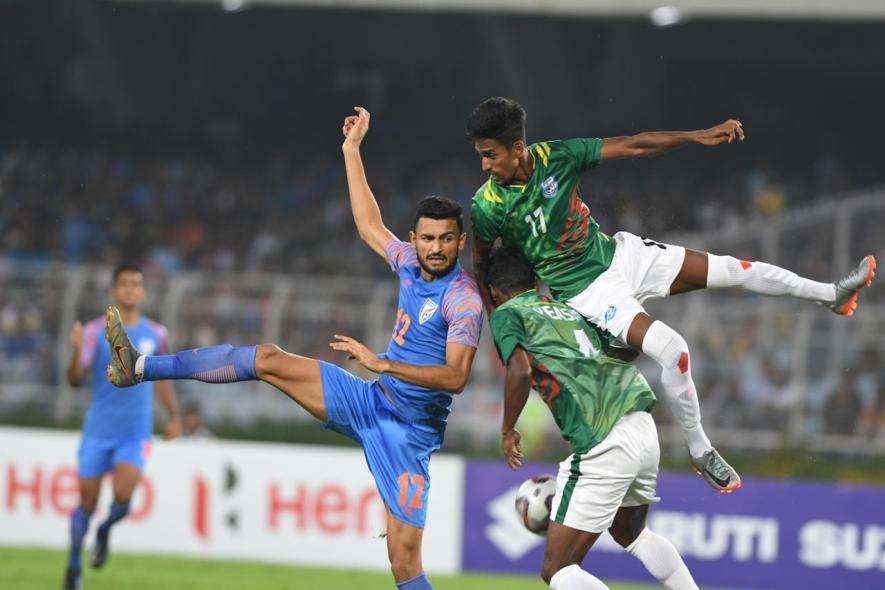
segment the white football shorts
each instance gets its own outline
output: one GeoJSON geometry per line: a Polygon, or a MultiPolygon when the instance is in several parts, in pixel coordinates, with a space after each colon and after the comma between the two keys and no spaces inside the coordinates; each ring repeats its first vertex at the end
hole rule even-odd
{"type": "Polygon", "coordinates": [[[657,431],[652,416],[646,411],[635,411],[622,417],[603,441],[583,455],[572,455],[560,463],[551,512],[551,520],[577,530],[599,533],[610,527],[620,507],[631,507],[656,503],[661,500],[655,495],[660,456],[657,431]]]}
{"type": "Polygon", "coordinates": [[[583,291],[566,302],[589,321],[606,330],[622,341],[626,342],[626,332],[636,315],[644,311],[642,304],[646,299],[664,297],[670,294],[670,287],[682,268],[685,256],[685,247],[663,244],[639,237],[628,232],[619,232],[614,235],[616,248],[611,266],[583,291]]]}

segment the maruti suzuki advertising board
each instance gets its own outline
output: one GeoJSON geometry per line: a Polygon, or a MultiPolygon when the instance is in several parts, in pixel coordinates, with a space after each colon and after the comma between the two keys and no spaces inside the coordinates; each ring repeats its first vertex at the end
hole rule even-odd
{"type": "MultiPolygon", "coordinates": [[[[663,501],[650,509],[649,527],[674,542],[700,586],[767,590],[834,589],[871,590],[885,588],[885,488],[745,478],[743,488],[732,494],[718,494],[695,475],[661,474],[657,493],[663,501]]],[[[557,473],[557,465],[530,464],[514,473],[503,462],[469,461],[466,470],[465,519],[462,568],[469,570],[538,573],[541,568],[544,538],[529,533],[519,524],[513,505],[518,484],[531,476],[557,473]]],[[[656,582],[637,560],[629,555],[606,534],[589,553],[583,566],[601,579],[656,582]]]]}
{"type": "MultiPolygon", "coordinates": [[[[114,531],[114,545],[119,551],[285,562],[310,565],[388,570],[384,509],[359,449],[235,442],[179,440],[155,442],[127,521],[114,531]]],[[[870,590],[885,588],[885,488],[745,478],[743,488],[731,495],[714,493],[698,476],[662,473],[657,491],[662,500],[650,510],[649,527],[674,542],[701,587],[771,590],[853,589],[870,590]]],[[[545,539],[525,531],[514,512],[514,496],[519,483],[534,475],[556,473],[556,464],[529,464],[514,473],[501,461],[469,461],[443,454],[431,460],[432,484],[424,547],[424,563],[429,572],[490,571],[539,575],[545,539]]],[[[0,545],[67,547],[70,514],[78,500],[76,461],[79,433],[2,427],[0,431],[0,545]]],[[[586,558],[585,567],[603,580],[630,580],[655,583],[642,565],[604,534],[586,558]]],[[[103,519],[112,494],[106,481],[93,524],[103,519]]]]}

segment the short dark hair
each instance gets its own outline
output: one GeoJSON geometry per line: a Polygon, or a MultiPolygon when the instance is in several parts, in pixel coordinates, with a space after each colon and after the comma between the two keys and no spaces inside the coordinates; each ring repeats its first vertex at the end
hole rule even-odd
{"type": "Polygon", "coordinates": [[[127,263],[122,263],[115,267],[112,274],[112,279],[111,284],[112,286],[116,285],[119,275],[125,272],[136,272],[143,275],[144,273],[142,267],[137,264],[130,262],[125,262],[127,263]]]}
{"type": "Polygon", "coordinates": [[[513,145],[516,141],[525,139],[526,112],[520,104],[514,100],[502,97],[493,97],[487,99],[474,108],[468,119],[465,133],[472,142],[482,139],[489,139],[497,141],[508,146],[513,145]]]}
{"type": "Polygon", "coordinates": [[[514,295],[534,288],[536,279],[534,271],[531,265],[521,252],[512,247],[502,246],[492,252],[487,262],[485,279],[488,285],[494,286],[507,295],[514,295]]]}
{"type": "Polygon", "coordinates": [[[439,219],[455,219],[458,226],[459,236],[463,231],[464,224],[461,204],[451,199],[437,196],[428,196],[420,201],[415,215],[413,228],[417,227],[418,221],[422,218],[439,219]]]}

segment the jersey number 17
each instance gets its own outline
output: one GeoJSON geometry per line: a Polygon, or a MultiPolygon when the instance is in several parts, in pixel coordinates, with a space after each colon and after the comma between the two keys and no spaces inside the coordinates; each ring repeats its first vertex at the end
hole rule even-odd
{"type": "Polygon", "coordinates": [[[546,234],[547,228],[542,208],[539,206],[533,213],[532,215],[527,215],[524,219],[525,222],[531,225],[533,237],[538,238],[540,234],[546,234]]]}

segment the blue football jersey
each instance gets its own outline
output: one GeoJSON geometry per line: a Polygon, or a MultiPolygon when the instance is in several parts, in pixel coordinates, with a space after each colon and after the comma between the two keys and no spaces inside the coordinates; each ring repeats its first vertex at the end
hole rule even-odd
{"type": "MultiPolygon", "coordinates": [[[[94,396],[84,421],[83,436],[109,439],[136,438],[150,438],[152,431],[152,420],[153,382],[144,382],[122,390],[107,382],[106,369],[111,359],[110,348],[105,336],[106,320],[103,316],[90,321],[84,328],[83,343],[79,360],[80,366],[90,370],[94,396]]],[[[168,344],[167,331],[165,327],[141,315],[137,326],[125,326],[126,334],[141,354],[168,354],[168,344]]]]}
{"type": "MultiPolygon", "coordinates": [[[[475,283],[458,263],[446,276],[429,281],[423,280],[415,249],[410,243],[394,240],[386,246],[387,258],[393,271],[398,273],[400,280],[399,300],[396,323],[386,355],[388,359],[415,365],[446,365],[446,346],[450,342],[478,347],[483,317],[481,298],[475,283]]],[[[380,381],[393,399],[397,412],[410,423],[431,425],[440,431],[444,431],[453,394],[408,383],[388,375],[380,375],[380,381]]]]}

